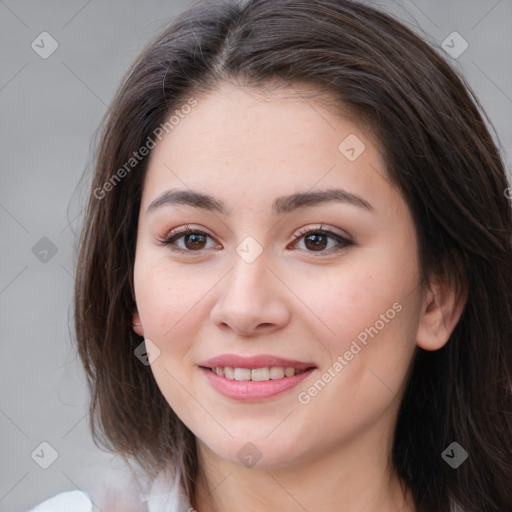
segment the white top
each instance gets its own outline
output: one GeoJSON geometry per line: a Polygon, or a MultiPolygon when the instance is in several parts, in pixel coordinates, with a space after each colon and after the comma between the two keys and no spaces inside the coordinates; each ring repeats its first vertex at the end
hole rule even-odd
{"type": "Polygon", "coordinates": [[[45,501],[29,511],[30,512],[92,512],[92,503],[87,495],[80,491],[67,491],[59,494],[45,501]]]}
{"type": "Polygon", "coordinates": [[[95,489],[91,490],[77,490],[62,492],[39,504],[27,512],[95,512],[99,509],[103,512],[188,512],[192,509],[187,498],[180,490],[179,481],[174,479],[166,472],[161,472],[153,482],[146,483],[146,488],[149,487],[149,491],[145,493],[140,489],[141,484],[140,480],[135,481],[132,475],[125,472],[120,479],[118,474],[114,476],[116,489],[111,489],[109,479],[95,489]]]}

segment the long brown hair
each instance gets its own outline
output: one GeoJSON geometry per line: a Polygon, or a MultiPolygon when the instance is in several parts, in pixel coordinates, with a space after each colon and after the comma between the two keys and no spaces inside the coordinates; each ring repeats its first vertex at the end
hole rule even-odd
{"type": "Polygon", "coordinates": [[[344,0],[250,0],[199,4],[181,15],[143,51],[127,73],[106,115],[79,248],[75,288],[75,323],[79,355],[84,365],[91,394],[90,425],[96,442],[142,465],[152,477],[172,462],[193,505],[194,480],[198,470],[194,436],[172,411],[159,389],[148,366],[134,356],[134,350],[143,340],[132,331],[132,313],[135,307],[133,272],[139,206],[148,157],[126,164],[168,118],[194,95],[214,90],[225,79],[258,87],[278,78],[291,85],[302,81],[330,94],[336,104],[373,129],[383,149],[389,178],[403,196],[415,220],[424,284],[433,275],[444,275],[469,296],[462,316],[445,348],[431,352],[417,349],[398,417],[392,453],[392,466],[404,484],[411,489],[418,512],[449,512],[451,504],[459,504],[468,512],[512,512],[512,210],[506,191],[510,187],[499,151],[489,132],[490,123],[465,79],[442,58],[439,52],[389,15],[359,2],[344,0]],[[468,460],[453,470],[440,455],[454,440],[469,453],[468,460]]]}

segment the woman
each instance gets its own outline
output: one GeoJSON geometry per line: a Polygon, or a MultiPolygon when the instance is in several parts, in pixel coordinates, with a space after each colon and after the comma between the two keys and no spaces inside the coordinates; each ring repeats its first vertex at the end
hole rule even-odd
{"type": "Polygon", "coordinates": [[[136,510],[194,510],[209,512],[240,510],[426,512],[512,511],[512,214],[505,168],[469,87],[435,50],[390,16],[360,3],[340,0],[255,0],[244,3],[203,4],[183,14],[144,50],[128,72],[110,108],[103,132],[78,256],[75,309],[78,349],[91,386],[91,427],[96,440],[142,469],[141,494],[130,502],[136,510]]]}

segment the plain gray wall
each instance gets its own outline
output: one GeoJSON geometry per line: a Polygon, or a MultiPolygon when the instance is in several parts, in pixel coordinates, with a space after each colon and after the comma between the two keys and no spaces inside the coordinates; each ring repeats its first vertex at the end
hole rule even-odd
{"type": "MultiPolygon", "coordinates": [[[[54,0],[0,0],[0,167],[1,171],[0,206],[1,239],[0,296],[2,358],[0,362],[0,511],[22,512],[53,494],[86,486],[89,478],[100,478],[100,472],[114,465],[116,458],[99,450],[92,441],[87,424],[88,395],[83,372],[71,341],[74,252],[84,199],[75,190],[85,167],[90,169],[92,136],[125,70],[146,42],[177,14],[192,3],[188,1],[54,0]],[[49,443],[58,453],[58,459],[47,469],[40,468],[30,456],[43,441],[49,443]],[[38,35],[47,31],[58,43],[57,51],[44,60],[30,47],[33,41],[41,46],[38,35]]],[[[470,45],[459,58],[446,57],[464,72],[497,130],[508,166],[512,152],[512,2],[508,0],[374,2],[397,16],[425,37],[439,44],[456,30],[470,45]]],[[[50,40],[45,36],[44,50],[51,49],[50,40]]]]}

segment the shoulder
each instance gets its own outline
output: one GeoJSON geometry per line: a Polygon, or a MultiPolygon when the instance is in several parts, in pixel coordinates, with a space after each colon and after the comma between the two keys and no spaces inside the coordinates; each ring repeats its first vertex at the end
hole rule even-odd
{"type": "Polygon", "coordinates": [[[168,470],[161,472],[155,480],[150,481],[144,473],[138,473],[125,467],[111,468],[105,473],[93,475],[90,481],[80,490],[74,490],[59,493],[32,508],[27,512],[171,512],[178,512],[187,511],[191,508],[187,498],[181,490],[177,476],[168,470]]]}
{"type": "Polygon", "coordinates": [[[66,492],[62,492],[32,508],[29,512],[93,512],[93,506],[89,496],[81,491],[68,491],[66,492]]]}
{"type": "Polygon", "coordinates": [[[96,464],[87,467],[83,470],[77,470],[79,484],[76,489],[64,491],[47,498],[27,512],[147,512],[146,504],[141,497],[145,492],[147,483],[145,479],[122,461],[112,458],[102,466],[96,464]]]}
{"type": "Polygon", "coordinates": [[[148,510],[145,500],[137,496],[129,496],[116,490],[106,489],[104,491],[92,496],[88,493],[79,490],[71,491],[67,491],[57,494],[32,508],[27,512],[147,512],[148,510]]]}

